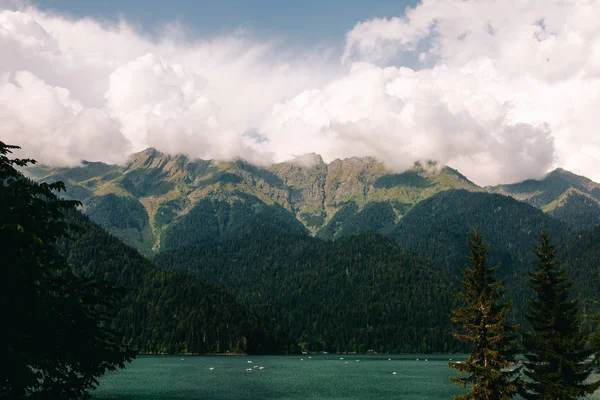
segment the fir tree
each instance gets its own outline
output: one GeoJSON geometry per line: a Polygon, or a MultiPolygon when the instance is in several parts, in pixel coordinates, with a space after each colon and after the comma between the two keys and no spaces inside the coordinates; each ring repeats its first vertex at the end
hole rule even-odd
{"type": "Polygon", "coordinates": [[[567,277],[566,272],[555,259],[556,255],[555,246],[550,243],[549,233],[544,230],[540,233],[538,243],[534,248],[535,253],[539,259],[539,263],[529,275],[529,283],[535,293],[534,298],[530,300],[530,313],[527,317],[531,324],[533,330],[523,337],[526,358],[525,373],[531,380],[525,387],[524,397],[534,399],[566,400],[579,398],[591,393],[599,387],[600,383],[586,383],[586,379],[590,376],[593,366],[589,358],[594,353],[586,348],[588,337],[580,326],[578,301],[570,298],[570,290],[571,284],[567,277]]]}
{"type": "Polygon", "coordinates": [[[471,390],[463,395],[456,396],[454,400],[481,399],[489,400],[502,399],[509,399],[517,394],[520,387],[519,368],[514,368],[514,354],[515,342],[514,333],[517,327],[504,324],[505,317],[510,307],[510,303],[502,303],[504,280],[497,281],[494,276],[500,265],[487,268],[486,262],[490,249],[485,240],[477,228],[473,228],[466,239],[471,255],[466,257],[470,264],[461,268],[464,279],[461,283],[462,291],[457,298],[465,305],[454,310],[452,321],[461,325],[461,331],[455,333],[456,338],[471,344],[475,348],[465,363],[448,363],[451,367],[468,376],[450,379],[464,388],[470,385],[471,390]]]}

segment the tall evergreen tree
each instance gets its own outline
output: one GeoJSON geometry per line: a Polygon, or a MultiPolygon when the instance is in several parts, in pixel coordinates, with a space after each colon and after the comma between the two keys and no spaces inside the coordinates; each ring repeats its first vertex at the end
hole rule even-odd
{"type": "Polygon", "coordinates": [[[527,317],[532,327],[531,332],[524,335],[523,340],[527,362],[525,362],[525,374],[532,380],[525,385],[524,397],[532,399],[564,400],[577,399],[593,392],[600,386],[600,382],[594,383],[585,383],[592,371],[593,363],[589,358],[594,352],[586,347],[589,338],[581,328],[579,318],[579,305],[577,300],[571,299],[570,292],[571,284],[564,270],[557,261],[555,247],[550,241],[549,233],[544,230],[540,233],[538,243],[533,249],[540,261],[529,275],[529,283],[536,295],[530,301],[530,313],[527,317]]]}
{"type": "Polygon", "coordinates": [[[106,371],[122,367],[133,355],[121,348],[119,335],[108,327],[111,308],[120,293],[110,286],[75,276],[67,262],[56,251],[56,241],[67,234],[69,225],[65,222],[63,212],[76,206],[77,202],[62,200],[54,193],[65,188],[61,182],[50,184],[38,184],[24,178],[14,166],[25,166],[33,160],[9,159],[9,153],[18,147],[6,145],[0,142],[0,313],[2,320],[0,335],[0,399],[79,399],[89,397],[88,389],[95,387],[98,378],[106,371]]]}
{"type": "Polygon", "coordinates": [[[484,400],[509,399],[517,394],[520,387],[519,368],[514,368],[515,336],[516,326],[507,325],[504,320],[511,304],[502,302],[504,281],[497,281],[494,276],[500,265],[487,268],[486,262],[490,249],[485,240],[477,228],[473,228],[466,239],[471,254],[466,258],[471,265],[465,265],[461,269],[464,278],[461,282],[462,290],[457,297],[464,305],[452,311],[453,315],[452,321],[460,325],[462,330],[454,333],[455,337],[472,345],[474,350],[464,363],[448,363],[451,367],[468,376],[450,379],[464,388],[470,385],[470,391],[463,395],[455,396],[455,400],[465,400],[469,399],[484,400]]]}

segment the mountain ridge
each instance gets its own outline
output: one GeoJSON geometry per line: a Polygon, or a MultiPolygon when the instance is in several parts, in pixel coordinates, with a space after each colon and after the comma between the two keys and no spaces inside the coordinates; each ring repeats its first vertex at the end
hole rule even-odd
{"type": "Polygon", "coordinates": [[[528,180],[515,184],[480,187],[455,169],[432,162],[416,163],[409,170],[399,173],[387,169],[383,163],[371,157],[353,157],[325,163],[321,156],[314,153],[298,156],[292,160],[263,167],[240,160],[226,161],[193,159],[181,154],[171,155],[149,148],[131,156],[124,166],[110,165],[98,162],[82,162],[81,166],[71,168],[33,167],[25,171],[30,177],[43,181],[64,180],[71,197],[82,201],[89,216],[112,233],[147,256],[157,253],[168,243],[175,243],[168,236],[175,231],[181,239],[192,233],[179,228],[184,225],[191,227],[209,220],[211,225],[202,230],[194,243],[200,240],[209,241],[253,223],[259,215],[277,219],[296,232],[304,230],[311,235],[329,240],[371,230],[388,235],[414,205],[441,192],[451,190],[496,193],[515,198],[541,209],[549,215],[582,229],[600,224],[600,184],[560,168],[550,172],[541,180],[528,180]]]}
{"type": "Polygon", "coordinates": [[[575,174],[562,168],[557,168],[538,180],[531,179],[511,184],[491,186],[485,188],[488,192],[506,195],[522,201],[541,209],[554,217],[581,229],[588,229],[600,223],[600,184],[586,177],[575,174]]]}
{"type": "MultiPolygon", "coordinates": [[[[255,212],[260,208],[273,208],[273,213],[288,212],[313,235],[324,229],[339,211],[352,204],[356,205],[358,213],[371,203],[386,203],[390,212],[384,225],[397,222],[414,204],[441,191],[451,189],[484,191],[457,171],[447,167],[440,167],[435,163],[415,163],[412,169],[401,173],[390,171],[380,162],[370,157],[335,160],[327,165],[319,155],[309,154],[290,161],[265,167],[256,166],[241,160],[225,161],[191,159],[184,155],[169,155],[150,148],[132,156],[124,166],[119,166],[85,161],[81,166],[72,168],[54,168],[43,166],[30,167],[26,172],[32,178],[44,181],[65,180],[71,197],[82,201],[89,216],[117,236],[147,255],[157,252],[165,241],[163,236],[172,224],[178,224],[198,204],[205,201],[218,202],[230,205],[232,215],[255,212]],[[126,228],[110,222],[130,218],[126,209],[132,207],[140,211],[142,207],[149,218],[129,223],[126,228]],[[107,216],[97,210],[114,210],[115,215],[107,216]],[[253,204],[243,212],[238,209],[248,201],[253,204]]],[[[334,227],[332,237],[336,237],[341,233],[334,227]]]]}

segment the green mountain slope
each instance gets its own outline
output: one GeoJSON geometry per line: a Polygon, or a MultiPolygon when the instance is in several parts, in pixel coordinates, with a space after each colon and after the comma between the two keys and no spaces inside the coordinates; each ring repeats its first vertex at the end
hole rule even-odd
{"type": "Polygon", "coordinates": [[[212,245],[194,245],[157,255],[156,264],[169,270],[206,278],[232,292],[242,303],[259,309],[282,324],[290,333],[291,349],[363,352],[372,349],[381,352],[410,352],[447,351],[459,349],[450,332],[449,312],[454,301],[455,281],[426,260],[404,250],[385,237],[372,233],[329,241],[288,233],[269,225],[263,225],[246,233],[212,245]]]}
{"type": "Polygon", "coordinates": [[[507,195],[537,207],[557,218],[579,228],[589,228],[600,223],[600,184],[582,176],[576,175],[559,167],[540,180],[527,180],[519,183],[486,187],[489,192],[507,195]]]}
{"type": "Polygon", "coordinates": [[[600,226],[597,226],[590,230],[576,233],[567,238],[563,245],[559,254],[559,259],[563,264],[569,273],[570,277],[575,281],[575,288],[582,304],[582,310],[585,318],[589,322],[589,317],[600,310],[600,298],[599,294],[600,282],[600,226]]]}
{"type": "Polygon", "coordinates": [[[472,226],[478,226],[493,250],[490,256],[491,262],[501,262],[504,273],[521,272],[523,267],[536,258],[530,250],[537,234],[543,227],[547,227],[557,239],[561,239],[571,230],[565,224],[550,217],[534,207],[506,196],[457,190],[443,192],[416,205],[390,233],[390,237],[408,249],[419,254],[427,254],[429,258],[452,271],[458,271],[458,265],[462,264],[467,251],[466,236],[472,226]]]}
{"type": "MultiPolygon", "coordinates": [[[[526,274],[537,260],[531,249],[537,239],[537,235],[544,226],[550,231],[553,239],[560,247],[560,255],[578,247],[574,228],[523,202],[501,195],[460,191],[446,191],[416,205],[402,220],[390,234],[399,244],[418,254],[429,258],[442,267],[445,272],[459,274],[459,267],[465,263],[464,255],[467,254],[466,235],[473,225],[478,226],[491,246],[490,263],[501,263],[499,274],[507,279],[507,297],[514,299],[515,305],[512,315],[518,322],[523,322],[523,318],[526,302],[530,295],[526,282],[526,274]]],[[[597,277],[589,280],[589,275],[600,274],[599,264],[589,257],[588,262],[570,264],[569,275],[575,282],[575,291],[585,293],[585,304],[591,304],[598,299],[600,288],[597,277]]],[[[590,241],[589,248],[595,246],[590,241]]],[[[600,309],[591,307],[596,311],[600,309]]]]}
{"type": "Polygon", "coordinates": [[[447,167],[439,169],[433,162],[426,165],[417,164],[410,170],[398,174],[378,172],[373,174],[367,179],[368,175],[364,171],[376,171],[382,165],[369,158],[361,160],[356,158],[331,163],[332,175],[331,186],[337,189],[332,192],[330,203],[335,205],[335,210],[330,219],[317,233],[318,237],[332,239],[371,230],[385,234],[417,203],[445,190],[462,189],[473,191],[481,191],[481,189],[455,170],[447,167]],[[347,182],[359,182],[364,181],[361,187],[346,187],[347,182]],[[366,162],[369,168],[356,168],[355,163],[366,162]]]}
{"type": "MultiPolygon", "coordinates": [[[[460,349],[450,336],[449,310],[454,303],[455,277],[467,251],[465,237],[473,225],[478,225],[493,248],[490,261],[503,263],[499,273],[507,278],[507,295],[516,301],[511,317],[520,323],[528,296],[526,273],[535,261],[531,248],[540,229],[545,226],[570,255],[578,252],[576,239],[575,228],[555,218],[593,220],[595,185],[590,183],[585,191],[572,187],[571,176],[560,171],[555,190],[546,192],[545,211],[503,195],[487,193],[453,169],[419,164],[401,174],[392,174],[371,158],[337,160],[327,165],[315,154],[264,169],[244,163],[191,160],[183,156],[168,156],[150,149],[134,156],[126,166],[109,166],[99,163],[85,163],[79,168],[53,169],[39,166],[27,172],[41,180],[65,179],[74,196],[83,200],[89,217],[147,256],[158,252],[155,261],[169,272],[159,270],[132,250],[97,228],[69,253],[85,272],[135,289],[115,321],[135,346],[148,351],[213,351],[275,348],[277,329],[247,310],[257,310],[289,331],[284,347],[288,350],[368,351],[447,351],[460,349]]],[[[578,262],[569,262],[569,273],[583,296],[587,312],[597,311],[598,274],[592,235],[578,262]]],[[[529,183],[539,194],[543,192],[537,182],[529,183]]]]}
{"type": "Polygon", "coordinates": [[[114,318],[113,327],[124,333],[124,342],[139,352],[166,353],[177,353],[264,352],[276,352],[281,350],[278,343],[278,329],[270,323],[266,323],[237,302],[229,293],[201,278],[172,273],[157,268],[133,249],[127,246],[78,213],[74,213],[69,216],[82,230],[72,233],[72,239],[63,239],[58,247],[77,273],[127,289],[114,318]]]}
{"type": "Polygon", "coordinates": [[[600,224],[600,201],[586,193],[574,188],[569,188],[554,201],[543,207],[543,211],[556,218],[569,223],[577,227],[584,229],[590,229],[600,224]]]}
{"type": "Polygon", "coordinates": [[[42,181],[64,180],[68,188],[70,197],[83,201],[87,215],[115,235],[147,256],[155,252],[193,243],[207,242],[243,229],[262,219],[276,220],[293,232],[309,232],[324,238],[335,238],[369,230],[385,233],[416,203],[444,190],[453,189],[482,190],[456,171],[446,167],[438,168],[434,163],[416,164],[413,169],[400,174],[392,173],[384,168],[383,164],[371,158],[352,158],[325,164],[318,155],[307,155],[288,162],[261,168],[241,161],[227,162],[192,160],[182,155],[170,156],[151,149],[133,155],[125,167],[85,162],[78,168],[65,168],[33,167],[24,171],[29,176],[42,181]]]}

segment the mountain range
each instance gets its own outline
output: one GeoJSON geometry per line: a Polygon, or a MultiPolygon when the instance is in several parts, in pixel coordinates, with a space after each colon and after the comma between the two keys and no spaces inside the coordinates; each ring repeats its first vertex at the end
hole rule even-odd
{"type": "Polygon", "coordinates": [[[452,168],[440,166],[433,162],[417,163],[408,171],[397,173],[387,170],[383,164],[372,158],[352,158],[324,163],[320,156],[312,154],[263,168],[241,161],[222,162],[210,160],[191,159],[183,155],[170,156],[151,148],[132,156],[127,164],[122,166],[87,161],[74,168],[31,167],[26,170],[26,175],[41,181],[63,180],[67,185],[69,197],[82,201],[89,217],[146,256],[183,245],[208,242],[235,232],[260,220],[273,220],[295,232],[303,232],[329,240],[369,230],[388,235],[415,205],[441,192],[452,190],[498,193],[523,201],[576,228],[591,228],[600,222],[600,184],[561,169],[554,170],[541,180],[530,180],[515,184],[481,188],[452,168]]]}
{"type": "Polygon", "coordinates": [[[120,241],[90,227],[95,236],[85,235],[64,251],[84,274],[134,288],[134,293],[125,302],[114,327],[125,329],[130,342],[143,351],[185,351],[203,352],[277,349],[281,351],[366,351],[370,349],[389,352],[464,350],[450,335],[449,313],[455,303],[456,277],[468,251],[465,238],[472,226],[478,226],[491,245],[490,264],[501,263],[500,277],[507,279],[506,293],[515,303],[509,319],[523,324],[529,291],[525,276],[536,260],[531,249],[542,227],[550,231],[587,315],[599,311],[600,267],[596,264],[600,184],[558,168],[540,180],[481,188],[454,169],[431,162],[417,163],[404,173],[395,173],[373,158],[353,158],[326,163],[314,153],[265,168],[239,161],[223,162],[190,159],[184,155],[170,156],[149,148],[133,156],[123,167],[88,161],[75,168],[32,167],[24,171],[29,177],[42,181],[64,180],[71,198],[82,200],[87,217],[145,256],[129,251],[120,241]],[[208,312],[212,320],[204,325],[196,318],[208,312]],[[224,323],[236,329],[223,337],[224,323]],[[203,334],[187,335],[201,325],[203,334]],[[240,326],[241,315],[252,322],[240,326]],[[211,304],[222,312],[210,313],[211,304]]]}

